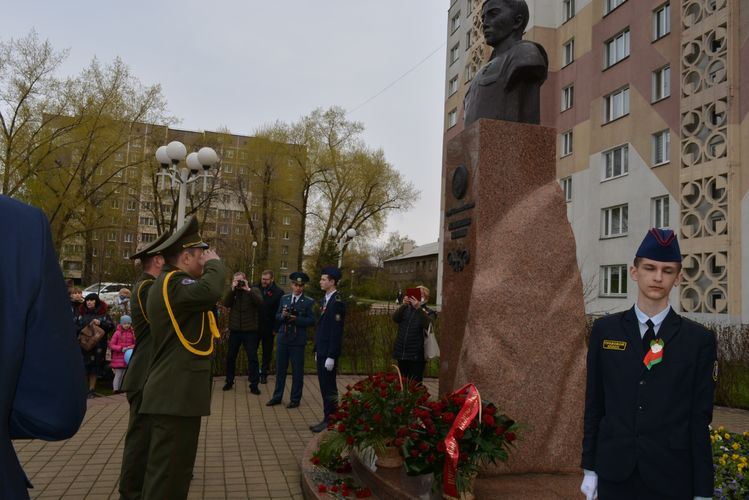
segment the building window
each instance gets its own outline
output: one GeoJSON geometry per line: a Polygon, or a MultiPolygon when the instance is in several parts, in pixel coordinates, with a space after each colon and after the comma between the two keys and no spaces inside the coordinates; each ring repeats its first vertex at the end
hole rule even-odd
{"type": "Polygon", "coordinates": [[[663,99],[670,96],[670,66],[667,65],[653,72],[652,85],[653,102],[663,99]]]}
{"type": "Polygon", "coordinates": [[[451,32],[452,33],[456,31],[460,26],[460,11],[457,11],[451,18],[450,24],[451,32]]]}
{"type": "Polygon", "coordinates": [[[287,285],[288,283],[288,277],[285,275],[284,275],[280,277],[280,284],[283,285],[287,285]]]}
{"type": "Polygon", "coordinates": [[[447,129],[451,128],[457,124],[457,108],[454,108],[454,109],[448,112],[447,121],[447,129]]]}
{"type": "Polygon", "coordinates": [[[123,240],[126,243],[132,243],[133,241],[133,234],[131,233],[125,233],[123,240]]]}
{"type": "Polygon", "coordinates": [[[625,297],[627,293],[627,265],[612,265],[610,266],[601,266],[601,284],[600,286],[601,296],[608,297],[625,297]]]}
{"type": "Polygon", "coordinates": [[[562,133],[561,136],[561,156],[563,157],[571,154],[573,150],[573,133],[572,129],[562,133]]]}
{"type": "Polygon", "coordinates": [[[562,4],[563,12],[563,21],[567,21],[572,18],[575,14],[575,0],[563,0],[562,4]]]}
{"type": "Polygon", "coordinates": [[[223,166],[223,171],[226,173],[232,173],[233,171],[233,167],[231,164],[225,163],[221,166],[223,166]]]}
{"type": "Polygon", "coordinates": [[[670,131],[667,129],[653,134],[653,165],[655,166],[666,163],[670,161],[670,131]]]}
{"type": "Polygon", "coordinates": [[[448,96],[450,96],[456,93],[458,89],[459,85],[458,80],[458,76],[456,75],[449,81],[448,86],[448,96]]]}
{"type": "Polygon", "coordinates": [[[450,64],[454,63],[458,60],[459,56],[459,43],[458,41],[450,50],[450,54],[449,58],[450,64]]]}
{"type": "Polygon", "coordinates": [[[622,176],[628,174],[628,145],[624,145],[612,149],[602,153],[603,159],[603,173],[602,180],[606,180],[622,176]]]}
{"type": "Polygon", "coordinates": [[[113,242],[116,241],[116,233],[114,232],[108,232],[108,236],[107,241],[113,242]]]}
{"type": "Polygon", "coordinates": [[[229,234],[229,230],[228,225],[224,224],[223,224],[219,226],[219,233],[223,235],[225,235],[229,234]]]}
{"type": "Polygon", "coordinates": [[[473,40],[472,36],[473,32],[474,31],[470,30],[466,32],[465,41],[465,51],[468,51],[472,45],[473,44],[473,40]]]}
{"type": "Polygon", "coordinates": [[[669,227],[669,195],[663,196],[652,198],[652,226],[658,228],[664,228],[669,227]]]}
{"type": "Polygon", "coordinates": [[[604,67],[607,68],[617,63],[630,55],[630,30],[628,28],[617,35],[605,42],[605,56],[604,67]]]}
{"type": "Polygon", "coordinates": [[[628,204],[621,205],[602,209],[602,230],[601,234],[603,238],[623,236],[628,233],[628,204]]]}
{"type": "Polygon", "coordinates": [[[287,215],[285,217],[284,215],[282,221],[283,225],[290,225],[291,223],[291,217],[287,215]]]}
{"type": "Polygon", "coordinates": [[[121,208],[121,204],[120,200],[116,199],[113,199],[111,205],[111,206],[113,209],[117,209],[121,208]]]}
{"type": "Polygon", "coordinates": [[[657,40],[670,33],[670,3],[665,3],[653,12],[653,40],[657,40]]]}
{"type": "Polygon", "coordinates": [[[130,211],[135,211],[137,206],[137,202],[133,200],[129,200],[127,203],[127,210],[130,211]]]}
{"type": "Polygon", "coordinates": [[[570,85],[562,89],[561,94],[561,112],[571,108],[574,103],[574,86],[570,85]]]}
{"type": "Polygon", "coordinates": [[[289,253],[289,247],[287,246],[282,246],[281,249],[281,255],[288,255],[289,253]]]}
{"type": "Polygon", "coordinates": [[[282,239],[287,240],[291,239],[290,238],[290,233],[288,230],[284,230],[282,234],[282,239]]]}
{"type": "Polygon", "coordinates": [[[605,113],[604,122],[607,123],[626,115],[629,114],[629,87],[624,88],[616,91],[604,97],[604,101],[605,113]]]}
{"type": "Polygon", "coordinates": [[[574,39],[570,39],[570,40],[566,42],[563,46],[562,57],[562,67],[566,66],[570,64],[574,61],[574,39]]]}
{"type": "Polygon", "coordinates": [[[280,264],[280,269],[288,269],[288,261],[285,259],[281,259],[280,264]]]}
{"type": "Polygon", "coordinates": [[[152,217],[140,217],[139,219],[139,223],[140,225],[151,226],[155,226],[155,219],[152,217]]]}
{"type": "Polygon", "coordinates": [[[572,180],[571,176],[560,179],[560,184],[564,193],[564,197],[566,202],[570,202],[572,199],[572,180]]]}
{"type": "Polygon", "coordinates": [[[604,3],[604,15],[608,14],[610,12],[626,1],[627,0],[605,0],[604,3]]]}

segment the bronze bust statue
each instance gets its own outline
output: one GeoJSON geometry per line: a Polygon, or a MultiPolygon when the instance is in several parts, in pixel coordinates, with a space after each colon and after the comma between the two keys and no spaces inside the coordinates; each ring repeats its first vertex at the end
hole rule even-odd
{"type": "Polygon", "coordinates": [[[483,3],[481,16],[485,41],[493,50],[489,61],[483,65],[474,77],[464,98],[464,125],[467,126],[480,118],[485,118],[536,124],[540,124],[540,87],[547,77],[548,67],[548,56],[541,44],[521,39],[529,18],[529,11],[525,0],[487,0],[483,3]]]}

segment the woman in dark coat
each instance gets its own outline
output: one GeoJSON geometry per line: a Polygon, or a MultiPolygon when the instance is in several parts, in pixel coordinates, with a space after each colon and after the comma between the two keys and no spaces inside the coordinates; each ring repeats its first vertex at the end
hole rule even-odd
{"type": "Polygon", "coordinates": [[[86,326],[93,323],[104,330],[105,334],[95,347],[89,351],[82,350],[82,352],[86,369],[89,392],[89,398],[95,397],[95,392],[97,376],[102,374],[104,365],[107,346],[108,335],[114,328],[114,322],[107,312],[108,306],[105,302],[101,301],[96,293],[90,293],[79,307],[79,315],[77,319],[78,333],[86,326]]]}
{"type": "Polygon", "coordinates": [[[403,303],[393,315],[393,319],[398,325],[398,330],[394,345],[393,358],[397,360],[399,369],[402,376],[419,382],[423,381],[423,375],[426,362],[424,355],[424,340],[428,327],[436,318],[436,313],[425,306],[429,298],[429,289],[423,286],[419,286],[422,295],[421,300],[408,296],[403,297],[403,303]]]}

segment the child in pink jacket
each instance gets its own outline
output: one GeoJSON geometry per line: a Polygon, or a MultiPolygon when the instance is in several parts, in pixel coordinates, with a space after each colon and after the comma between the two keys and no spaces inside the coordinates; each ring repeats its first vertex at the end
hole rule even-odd
{"type": "Polygon", "coordinates": [[[125,361],[125,350],[134,348],[136,343],[135,335],[132,326],[132,318],[126,314],[120,317],[120,323],[117,328],[110,341],[110,348],[112,353],[111,362],[111,367],[114,372],[113,389],[114,393],[121,393],[120,389],[122,381],[127,365],[125,361]]]}

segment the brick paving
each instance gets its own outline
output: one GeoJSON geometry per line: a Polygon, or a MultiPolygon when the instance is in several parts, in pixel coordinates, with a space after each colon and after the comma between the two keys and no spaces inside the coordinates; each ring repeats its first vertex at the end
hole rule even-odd
{"type": "MultiPolygon", "coordinates": [[[[223,379],[215,378],[210,418],[203,418],[199,445],[189,499],[301,499],[300,460],[306,444],[313,435],[308,429],[308,425],[318,422],[322,415],[322,405],[316,375],[306,375],[303,399],[299,408],[289,410],[283,405],[266,407],[275,378],[270,376],[269,385],[261,385],[262,394],[258,397],[249,393],[246,378],[237,378],[234,390],[222,392],[223,379]]],[[[72,439],[59,442],[47,442],[36,440],[14,442],[19,458],[35,488],[29,491],[32,499],[118,499],[117,487],[129,407],[123,394],[89,400],[88,411],[82,428],[72,439]]],[[[749,431],[749,411],[716,408],[713,425],[722,425],[734,432],[749,431]]],[[[340,390],[361,377],[357,376],[338,377],[340,390]]],[[[426,382],[432,394],[437,394],[437,380],[426,382]]],[[[289,378],[286,397],[288,403],[289,378]]]]}

